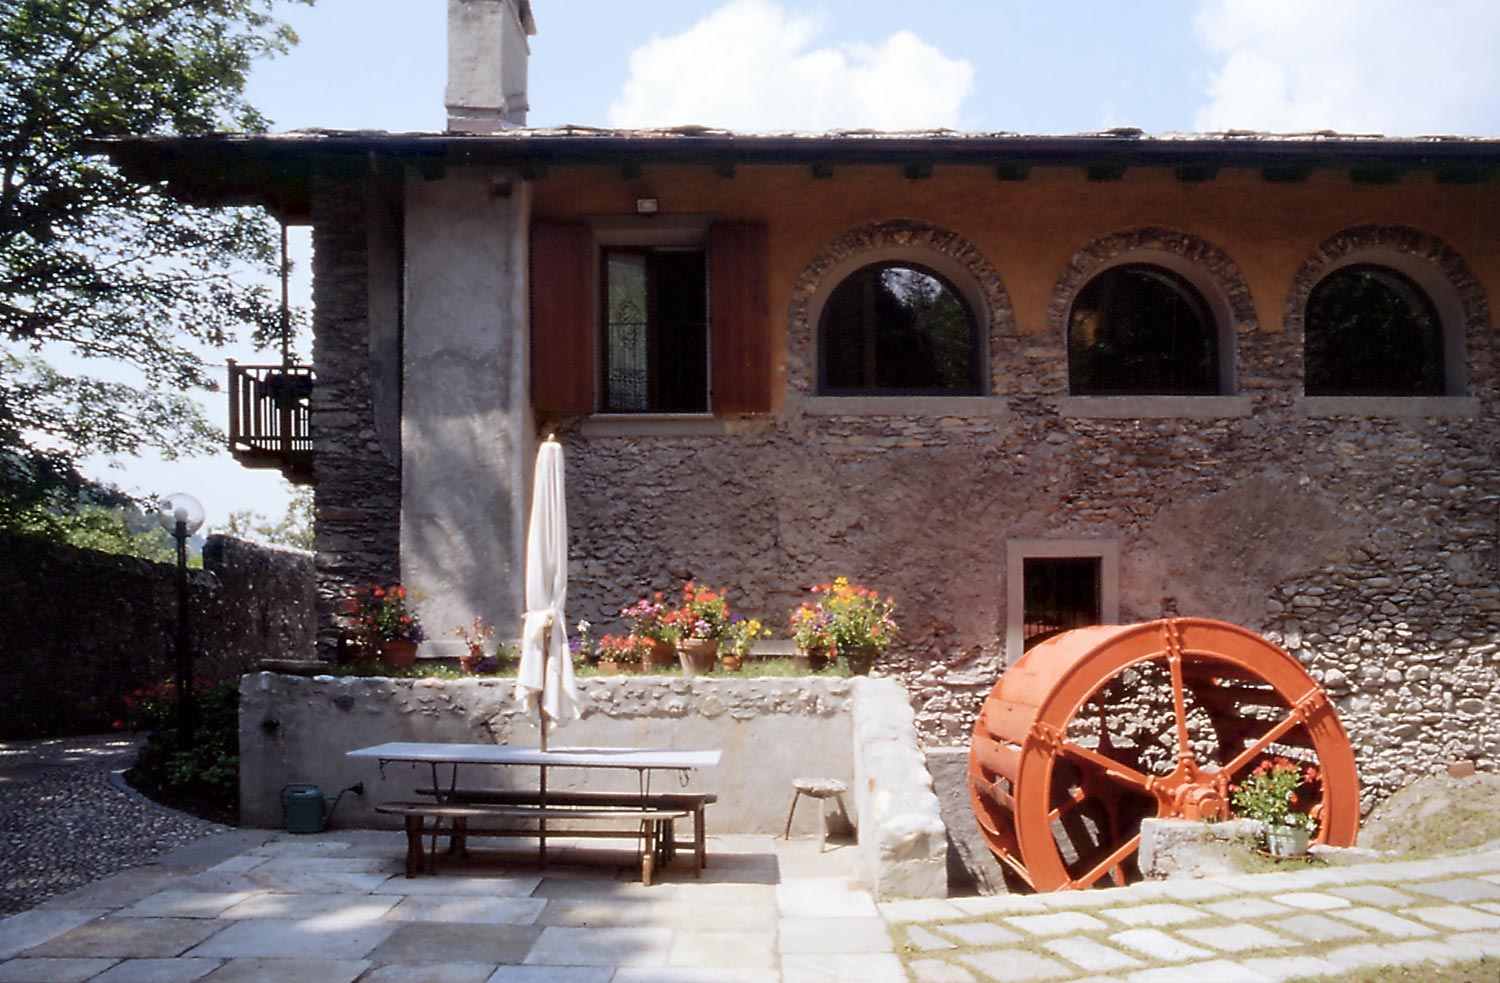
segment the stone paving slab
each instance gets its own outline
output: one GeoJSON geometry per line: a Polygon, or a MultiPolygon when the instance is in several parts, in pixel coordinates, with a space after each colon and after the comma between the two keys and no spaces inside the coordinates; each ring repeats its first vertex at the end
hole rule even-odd
{"type": "Polygon", "coordinates": [[[92,979],[92,983],[193,983],[219,967],[221,960],[196,958],[151,958],[147,959],[127,959],[116,964],[92,979]]]}
{"type": "Polygon", "coordinates": [[[371,965],[364,960],[272,958],[244,958],[229,960],[214,971],[201,979],[200,983],[323,983],[354,983],[371,965]]]}
{"type": "Polygon", "coordinates": [[[1109,940],[1149,959],[1167,962],[1180,962],[1211,957],[1213,952],[1185,942],[1157,929],[1138,928],[1119,932],[1109,936],[1109,940]]]}
{"type": "Polygon", "coordinates": [[[1257,950],[1274,949],[1296,944],[1295,941],[1257,925],[1249,924],[1241,924],[1200,928],[1179,928],[1176,933],[1191,941],[1223,952],[1238,953],[1257,950]]]}
{"type": "Polygon", "coordinates": [[[0,964],[0,983],[82,983],[93,978],[119,961],[113,958],[43,958],[21,957],[0,964]]]}
{"type": "Polygon", "coordinates": [[[1119,950],[1087,938],[1053,939],[1043,943],[1043,947],[1085,971],[1092,972],[1106,972],[1137,968],[1145,965],[1142,961],[1119,950]]]}
{"type": "Polygon", "coordinates": [[[1101,912],[1104,916],[1127,926],[1149,926],[1160,927],[1198,920],[1208,917],[1204,912],[1180,904],[1162,903],[1152,903],[1126,907],[1107,909],[1101,912]]]}
{"type": "Polygon", "coordinates": [[[1025,950],[988,950],[961,956],[962,960],[980,973],[982,978],[991,980],[995,983],[1028,983],[1032,981],[1066,978],[1076,975],[1067,965],[1054,959],[1025,950]]]}
{"type": "Polygon", "coordinates": [[[1436,930],[1420,923],[1383,910],[1367,908],[1353,908],[1330,913],[1337,917],[1383,934],[1399,937],[1416,937],[1433,935],[1436,930]]]}

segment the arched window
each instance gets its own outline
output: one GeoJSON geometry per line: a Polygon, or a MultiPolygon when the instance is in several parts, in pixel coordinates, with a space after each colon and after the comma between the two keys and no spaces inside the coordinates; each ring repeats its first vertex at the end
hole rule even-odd
{"type": "Polygon", "coordinates": [[[1315,285],[1308,296],[1304,321],[1305,392],[1309,395],[1354,396],[1413,396],[1442,395],[1445,391],[1444,339],[1441,319],[1431,297],[1408,276],[1383,265],[1360,263],[1339,267],[1315,285]]]}
{"type": "Polygon", "coordinates": [[[1206,395],[1220,392],[1218,329],[1211,309],[1198,289],[1178,272],[1154,264],[1130,263],[1108,267],[1078,290],[1068,318],[1068,346],[1070,389],[1076,395],[1206,395]]]}
{"type": "Polygon", "coordinates": [[[973,395],[982,393],[983,361],[978,320],[964,295],[942,274],[913,262],[896,261],[871,264],[858,269],[833,288],[823,306],[819,326],[819,392],[831,395],[973,395]]]}

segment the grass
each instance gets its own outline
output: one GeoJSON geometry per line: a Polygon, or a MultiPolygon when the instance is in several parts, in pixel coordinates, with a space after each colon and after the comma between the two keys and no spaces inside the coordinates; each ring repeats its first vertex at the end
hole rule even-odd
{"type": "Polygon", "coordinates": [[[1447,963],[1425,963],[1401,966],[1365,967],[1342,974],[1296,977],[1292,983],[1497,983],[1500,979],[1500,960],[1482,957],[1478,959],[1447,963]]]}
{"type": "MultiPolygon", "coordinates": [[[[516,662],[503,663],[497,671],[490,673],[467,673],[443,662],[420,663],[409,670],[391,670],[375,660],[333,665],[318,665],[315,671],[320,675],[351,677],[429,678],[446,679],[483,678],[513,678],[517,672],[516,662]]],[[[840,678],[852,675],[844,663],[838,661],[816,674],[799,669],[791,657],[751,659],[738,671],[727,671],[716,663],[715,669],[705,675],[711,678],[746,678],[819,676],[840,678]]],[[[641,675],[683,677],[681,666],[654,667],[647,673],[632,672],[615,674],[619,676],[641,675]]],[[[574,664],[577,678],[591,678],[602,675],[594,666],[574,664]]]]}

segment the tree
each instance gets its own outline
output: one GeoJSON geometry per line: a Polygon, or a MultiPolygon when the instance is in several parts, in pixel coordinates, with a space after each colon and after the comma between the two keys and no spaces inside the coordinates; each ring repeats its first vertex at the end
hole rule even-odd
{"type": "Polygon", "coordinates": [[[143,134],[195,134],[224,129],[261,130],[266,122],[242,97],[251,61],[286,50],[296,37],[271,15],[278,2],[309,3],[313,0],[3,0],[0,4],[0,449],[46,473],[66,474],[84,453],[131,454],[152,446],[168,457],[205,450],[221,440],[189,392],[217,389],[198,349],[224,345],[237,327],[248,326],[265,342],[281,330],[271,290],[237,280],[251,271],[274,272],[274,228],[265,216],[250,210],[208,210],[177,203],[160,187],[139,187],[90,150],[101,137],[143,134]],[[73,368],[81,359],[114,363],[100,376],[73,368]]]}
{"type": "Polygon", "coordinates": [[[295,487],[285,513],[280,520],[270,520],[260,513],[250,510],[240,510],[229,513],[224,532],[228,535],[274,545],[291,547],[309,551],[314,550],[314,534],[313,530],[314,502],[312,489],[307,487],[295,487]]]}

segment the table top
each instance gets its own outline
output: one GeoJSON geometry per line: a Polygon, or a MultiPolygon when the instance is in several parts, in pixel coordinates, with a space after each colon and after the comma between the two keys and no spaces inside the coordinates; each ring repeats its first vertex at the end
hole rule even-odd
{"type": "Polygon", "coordinates": [[[685,769],[713,767],[719,765],[721,754],[719,750],[588,747],[549,747],[545,752],[534,746],[497,745],[433,742],[389,742],[346,752],[351,758],[371,758],[383,761],[408,761],[458,764],[539,765],[562,767],[649,769],[685,769]]]}

